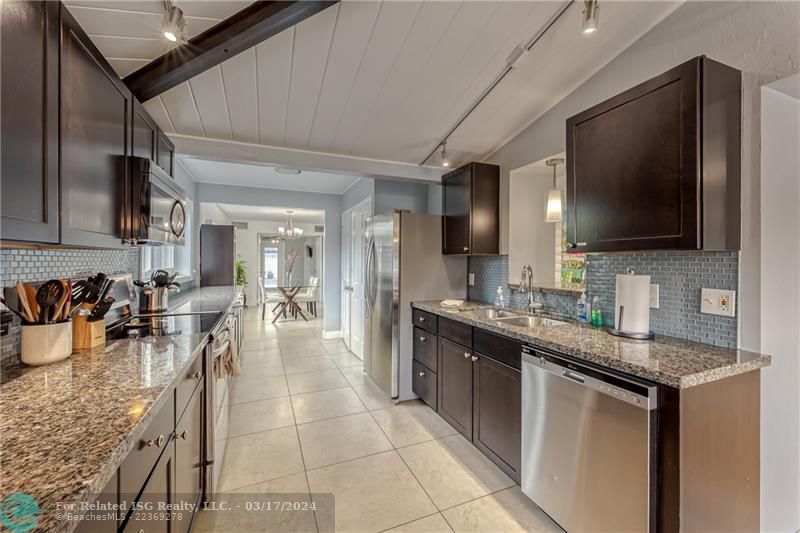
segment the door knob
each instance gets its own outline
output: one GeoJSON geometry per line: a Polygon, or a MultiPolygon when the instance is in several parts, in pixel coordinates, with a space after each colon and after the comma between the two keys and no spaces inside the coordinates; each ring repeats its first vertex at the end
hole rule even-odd
{"type": "Polygon", "coordinates": [[[465,246],[463,249],[465,252],[468,251],[469,251],[469,247],[465,246]]]}
{"type": "Polygon", "coordinates": [[[465,358],[469,358],[471,354],[468,352],[464,352],[464,354],[463,354],[465,358]]]}
{"type": "Polygon", "coordinates": [[[194,373],[192,375],[193,379],[200,380],[202,376],[202,372],[200,371],[198,371],[194,373]]]}
{"type": "Polygon", "coordinates": [[[148,447],[152,447],[154,446],[160,448],[164,445],[166,439],[163,434],[161,434],[155,439],[151,439],[145,442],[145,446],[148,447]]]}
{"type": "Polygon", "coordinates": [[[420,377],[423,377],[427,374],[423,371],[420,371],[419,374],[420,377]]]}
{"type": "Polygon", "coordinates": [[[188,434],[187,430],[185,430],[180,434],[177,436],[183,440],[186,440],[188,436],[188,434]]]}
{"type": "Polygon", "coordinates": [[[426,337],[422,336],[420,336],[419,339],[422,342],[426,342],[426,337]]]}
{"type": "Polygon", "coordinates": [[[476,356],[472,356],[471,359],[474,363],[475,362],[478,360],[478,357],[476,356]]]}

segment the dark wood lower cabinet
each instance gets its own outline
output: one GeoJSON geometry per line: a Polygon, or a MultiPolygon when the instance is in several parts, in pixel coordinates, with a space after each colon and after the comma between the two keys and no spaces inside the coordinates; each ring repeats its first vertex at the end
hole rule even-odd
{"type": "Polygon", "coordinates": [[[170,520],[166,518],[164,513],[169,511],[160,510],[164,504],[171,506],[174,502],[174,484],[175,452],[171,442],[160,458],[143,489],[136,507],[132,512],[124,528],[125,533],[169,533],[173,531],[170,520]]]}
{"type": "Polygon", "coordinates": [[[419,396],[421,400],[433,409],[437,411],[437,374],[415,360],[412,364],[413,370],[412,386],[413,392],[419,396]]]}
{"type": "Polygon", "coordinates": [[[438,386],[438,413],[468,439],[472,439],[473,421],[473,370],[472,351],[465,347],[447,340],[439,338],[438,386]]]}
{"type": "MultiPolygon", "coordinates": [[[[184,507],[198,504],[202,493],[202,439],[204,392],[203,387],[197,387],[186,409],[176,427],[175,434],[175,496],[177,504],[188,504],[184,507]]],[[[173,533],[184,533],[189,531],[191,527],[193,516],[191,512],[180,510],[176,514],[173,526],[173,533]]]]}
{"type": "Polygon", "coordinates": [[[474,364],[474,400],[473,443],[488,456],[503,470],[519,484],[520,478],[521,450],[521,372],[482,354],[476,353],[477,359],[474,364]]]}

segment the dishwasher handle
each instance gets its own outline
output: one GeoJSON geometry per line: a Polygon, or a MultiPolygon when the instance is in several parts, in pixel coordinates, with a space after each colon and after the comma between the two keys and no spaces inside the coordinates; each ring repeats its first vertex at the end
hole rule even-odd
{"type": "Polygon", "coordinates": [[[543,371],[574,383],[578,386],[590,389],[602,394],[645,410],[653,410],[657,408],[657,386],[636,382],[613,373],[582,366],[573,362],[535,351],[528,347],[524,347],[522,354],[523,366],[530,365],[543,371]]]}

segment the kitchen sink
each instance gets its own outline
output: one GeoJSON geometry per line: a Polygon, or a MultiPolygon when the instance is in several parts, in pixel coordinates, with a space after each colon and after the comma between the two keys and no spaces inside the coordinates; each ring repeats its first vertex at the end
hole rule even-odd
{"type": "Polygon", "coordinates": [[[481,309],[469,311],[466,311],[462,314],[476,319],[489,320],[497,320],[507,318],[525,318],[511,311],[494,309],[488,308],[490,309],[481,309]]]}
{"type": "Polygon", "coordinates": [[[532,316],[513,316],[515,317],[501,318],[494,319],[498,324],[502,324],[527,328],[551,327],[562,326],[568,324],[565,322],[544,317],[532,316]]]}

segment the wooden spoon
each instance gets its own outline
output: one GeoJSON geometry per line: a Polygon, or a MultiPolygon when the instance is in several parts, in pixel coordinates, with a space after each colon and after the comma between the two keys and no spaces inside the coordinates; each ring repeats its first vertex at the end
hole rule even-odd
{"type": "Polygon", "coordinates": [[[31,317],[34,322],[38,321],[41,311],[38,306],[36,302],[36,290],[33,286],[29,285],[24,285],[26,293],[26,298],[29,306],[32,313],[31,317]]]}
{"type": "Polygon", "coordinates": [[[26,318],[26,322],[34,322],[35,320],[34,316],[28,303],[26,287],[21,281],[17,281],[15,285],[20,306],[20,310],[26,318]]]}
{"type": "Polygon", "coordinates": [[[60,284],[62,288],[62,294],[55,305],[52,314],[52,321],[58,321],[66,317],[64,315],[64,307],[67,301],[71,295],[67,283],[63,280],[57,280],[60,284]]]}

